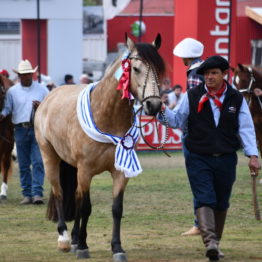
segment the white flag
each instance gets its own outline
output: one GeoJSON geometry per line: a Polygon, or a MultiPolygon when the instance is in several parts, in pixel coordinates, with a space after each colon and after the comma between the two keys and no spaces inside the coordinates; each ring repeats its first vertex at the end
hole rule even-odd
{"type": "Polygon", "coordinates": [[[104,13],[104,18],[107,20],[114,18],[117,14],[121,12],[128,4],[131,1],[129,0],[105,0],[103,1],[104,13]]]}

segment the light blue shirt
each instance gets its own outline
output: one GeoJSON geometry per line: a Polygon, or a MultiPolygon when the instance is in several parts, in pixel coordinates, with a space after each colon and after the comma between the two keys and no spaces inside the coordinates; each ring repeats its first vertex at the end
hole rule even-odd
{"type": "MultiPolygon", "coordinates": [[[[253,122],[247,103],[245,99],[243,99],[242,105],[241,105],[238,118],[239,128],[238,133],[240,137],[244,152],[247,157],[253,155],[258,156],[258,151],[256,142],[256,138],[254,126],[253,122]]],[[[183,97],[180,103],[176,106],[174,110],[171,110],[167,108],[165,110],[165,116],[168,123],[170,127],[174,128],[178,128],[185,129],[187,126],[187,121],[189,114],[189,107],[188,94],[186,93],[183,97]]],[[[214,103],[213,99],[209,99],[213,113],[214,120],[217,127],[219,121],[220,115],[220,111],[218,107],[214,103]]],[[[226,89],[223,94],[219,99],[222,104],[225,97],[226,89]]],[[[164,125],[163,119],[159,113],[159,119],[164,125]]]]}
{"type": "Polygon", "coordinates": [[[49,92],[47,88],[38,83],[39,82],[34,81],[30,87],[25,87],[18,83],[8,89],[5,99],[4,107],[1,113],[5,116],[12,114],[12,123],[17,124],[30,121],[31,114],[33,106],[32,105],[32,101],[36,100],[41,102],[49,92]]]}

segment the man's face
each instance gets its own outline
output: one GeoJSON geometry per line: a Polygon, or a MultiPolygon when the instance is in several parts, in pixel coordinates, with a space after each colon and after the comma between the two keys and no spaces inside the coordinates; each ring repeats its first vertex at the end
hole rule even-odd
{"type": "Polygon", "coordinates": [[[175,95],[179,96],[181,93],[182,89],[181,88],[177,88],[174,90],[175,94],[175,95]]]}
{"type": "Polygon", "coordinates": [[[27,87],[31,86],[33,79],[33,74],[31,73],[27,73],[29,74],[19,74],[20,82],[21,80],[21,85],[27,87]]]}
{"type": "Polygon", "coordinates": [[[227,74],[228,69],[223,72],[218,68],[214,68],[212,69],[208,69],[204,72],[204,76],[205,82],[207,86],[208,87],[212,89],[220,89],[223,83],[224,79],[224,78],[227,74]]]}

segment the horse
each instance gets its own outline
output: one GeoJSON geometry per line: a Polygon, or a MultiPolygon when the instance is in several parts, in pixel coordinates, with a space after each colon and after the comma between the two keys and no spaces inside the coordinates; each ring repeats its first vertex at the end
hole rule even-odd
{"type": "Polygon", "coordinates": [[[261,158],[262,156],[262,97],[257,96],[254,92],[254,88],[262,89],[262,68],[251,66],[246,66],[239,63],[236,68],[233,69],[234,74],[233,79],[233,83],[236,87],[243,95],[248,103],[253,120],[257,139],[258,146],[260,153],[261,158]]]}
{"type": "MultiPolygon", "coordinates": [[[[3,179],[1,187],[0,198],[1,200],[5,200],[7,199],[8,179],[12,172],[12,153],[14,145],[14,129],[13,125],[11,121],[11,115],[9,115],[1,121],[0,126],[0,171],[3,175],[3,179]]],[[[4,104],[5,95],[7,91],[14,83],[9,79],[4,76],[5,75],[0,74],[0,113],[3,108],[4,104]]]]}
{"type": "MultiPolygon", "coordinates": [[[[113,197],[112,212],[113,222],[111,246],[114,261],[127,261],[127,256],[121,244],[120,230],[123,207],[124,192],[130,177],[141,172],[141,167],[137,158],[120,160],[126,154],[134,158],[134,149],[139,135],[132,131],[137,128],[134,110],[134,98],[140,102],[146,115],[154,116],[161,111],[160,84],[165,74],[165,64],[158,52],[161,44],[161,37],[159,33],[152,43],[136,43],[126,36],[127,51],[120,57],[108,66],[103,77],[98,83],[94,83],[90,86],[76,85],[61,86],[52,91],[40,105],[36,112],[34,121],[36,138],[40,148],[47,178],[52,186],[47,211],[47,218],[58,223],[57,227],[58,235],[58,249],[65,252],[75,252],[77,258],[89,258],[90,256],[86,240],[87,236],[86,228],[91,211],[90,186],[93,177],[105,171],[110,171],[113,182],[113,197]],[[84,109],[91,109],[92,115],[91,119],[85,116],[87,125],[94,124],[99,132],[112,140],[118,140],[116,143],[100,140],[91,132],[88,136],[84,130],[78,114],[80,109],[86,105],[86,101],[90,101],[84,109]],[[75,221],[71,233],[71,245],[66,226],[66,221],[75,221]],[[89,90],[90,100],[83,94],[89,90]],[[129,166],[134,167],[133,171],[128,170],[129,166]],[[84,102],[79,97],[85,97],[84,102]]],[[[80,111],[80,115],[84,113],[80,111]]]]}

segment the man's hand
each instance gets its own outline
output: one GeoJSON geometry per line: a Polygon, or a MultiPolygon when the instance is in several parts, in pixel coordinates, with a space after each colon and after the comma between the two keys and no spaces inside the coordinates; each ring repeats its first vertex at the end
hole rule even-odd
{"type": "Polygon", "coordinates": [[[259,169],[261,169],[261,165],[259,161],[257,156],[250,156],[249,164],[250,174],[253,176],[257,176],[258,174],[259,169]]]}
{"type": "Polygon", "coordinates": [[[0,122],[4,120],[5,116],[1,114],[0,115],[0,122]]]}
{"type": "Polygon", "coordinates": [[[256,96],[262,96],[262,90],[258,88],[255,88],[253,91],[256,96]]]}
{"type": "Polygon", "coordinates": [[[33,108],[36,110],[40,104],[40,101],[34,100],[33,102],[32,100],[33,108]]]}

